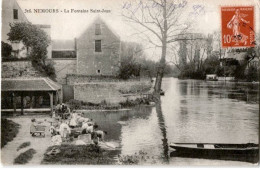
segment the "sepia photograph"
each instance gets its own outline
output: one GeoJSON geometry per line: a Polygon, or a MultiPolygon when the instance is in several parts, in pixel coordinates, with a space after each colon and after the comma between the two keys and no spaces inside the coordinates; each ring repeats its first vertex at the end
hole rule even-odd
{"type": "Polygon", "coordinates": [[[212,167],[259,167],[259,130],[260,26],[260,0],[80,0],[1,0],[1,153],[1,167],[56,166],[103,166],[116,167],[120,166],[185,167],[203,166],[212,167]]]}

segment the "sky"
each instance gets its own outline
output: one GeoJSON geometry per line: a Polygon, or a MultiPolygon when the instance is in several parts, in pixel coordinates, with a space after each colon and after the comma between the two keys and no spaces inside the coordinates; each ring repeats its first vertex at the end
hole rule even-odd
{"type": "MultiPolygon", "coordinates": [[[[121,14],[124,4],[130,1],[135,1],[133,0],[17,0],[22,10],[26,10],[43,9],[58,9],[60,13],[24,13],[32,24],[46,24],[51,25],[51,39],[73,39],[81,34],[93,20],[98,15],[109,25],[111,29],[119,35],[123,41],[132,41],[143,42],[135,35],[136,31],[133,27],[134,25],[125,21],[121,14]],[[78,10],[103,9],[112,11],[109,13],[99,13],[101,14],[93,13],[66,13],[64,12],[71,9],[78,10]]],[[[183,11],[187,14],[193,13],[196,6],[201,8],[201,12],[194,16],[187,18],[192,21],[192,32],[197,32],[207,34],[220,30],[221,25],[220,14],[220,6],[254,5],[260,1],[258,0],[241,0],[237,1],[233,0],[187,0],[187,10],[183,11]]],[[[255,21],[259,21],[259,5],[256,9],[255,13],[258,14],[255,21]]],[[[259,22],[257,22],[256,29],[259,30],[259,22]]],[[[177,3],[183,0],[171,0],[177,3]]],[[[155,55],[157,57],[150,57],[156,59],[159,55],[155,55]]],[[[150,51],[150,56],[154,53],[150,51]]],[[[148,46],[146,41],[145,46],[148,46]]],[[[182,20],[188,20],[186,18],[182,20]]]]}

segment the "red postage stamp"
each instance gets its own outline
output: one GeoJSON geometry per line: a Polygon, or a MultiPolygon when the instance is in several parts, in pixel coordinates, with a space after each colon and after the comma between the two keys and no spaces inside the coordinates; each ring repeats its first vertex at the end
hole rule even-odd
{"type": "Polygon", "coordinates": [[[222,35],[222,46],[223,48],[234,47],[254,47],[255,45],[254,23],[254,7],[252,6],[241,6],[237,7],[221,7],[221,13],[222,35]]]}

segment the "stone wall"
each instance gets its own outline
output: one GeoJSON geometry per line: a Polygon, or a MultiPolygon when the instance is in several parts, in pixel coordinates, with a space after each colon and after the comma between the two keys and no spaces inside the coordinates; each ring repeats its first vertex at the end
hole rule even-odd
{"type": "Polygon", "coordinates": [[[104,99],[107,103],[112,104],[117,104],[126,100],[129,96],[129,95],[133,95],[137,97],[139,97],[138,95],[143,93],[147,93],[150,91],[141,91],[143,90],[147,90],[147,86],[151,88],[151,82],[147,81],[134,81],[130,82],[97,82],[93,83],[75,84],[74,87],[74,99],[86,102],[97,103],[101,103],[104,99]],[[131,92],[133,94],[128,94],[126,95],[127,92],[131,92]],[[144,88],[145,86],[145,89],[141,89],[144,88]]]}
{"type": "Polygon", "coordinates": [[[137,82],[141,80],[142,81],[147,81],[150,79],[147,77],[137,78],[129,79],[125,81],[126,80],[121,80],[116,77],[117,76],[93,76],[87,75],[71,74],[67,74],[67,76],[66,81],[68,85],[72,85],[82,83],[100,82],[133,82],[137,81],[137,82]]]}
{"type": "Polygon", "coordinates": [[[24,77],[37,77],[42,76],[42,74],[34,68],[32,66],[31,61],[13,61],[11,62],[2,62],[1,64],[2,68],[1,75],[2,73],[2,78],[7,78],[24,77]]]}
{"type": "MultiPolygon", "coordinates": [[[[9,62],[2,62],[2,78],[6,78],[23,77],[36,77],[41,76],[43,75],[32,66],[31,61],[11,61],[9,62]]],[[[54,67],[56,71],[56,78],[58,83],[62,84],[66,84],[66,75],[68,74],[75,73],[76,71],[76,59],[65,59],[67,60],[59,59],[55,59],[54,61],[53,59],[54,65],[54,67]]]]}
{"type": "Polygon", "coordinates": [[[56,73],[56,78],[57,82],[61,84],[65,84],[67,83],[66,78],[67,74],[71,74],[76,73],[76,63],[77,63],[76,59],[53,59],[55,69],[56,73]]]}
{"type": "Polygon", "coordinates": [[[124,101],[124,97],[122,97],[120,93],[114,88],[114,84],[106,84],[92,83],[94,84],[88,83],[90,84],[82,84],[74,85],[74,99],[86,102],[96,103],[100,103],[104,100],[109,103],[113,104],[115,103],[119,103],[120,101],[124,101]]]}

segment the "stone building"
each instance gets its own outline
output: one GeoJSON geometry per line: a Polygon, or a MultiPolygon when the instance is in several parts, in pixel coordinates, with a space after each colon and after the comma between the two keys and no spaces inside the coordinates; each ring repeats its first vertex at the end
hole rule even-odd
{"type": "Polygon", "coordinates": [[[79,79],[83,82],[88,82],[89,78],[99,78],[115,77],[119,68],[121,44],[120,37],[110,29],[108,25],[99,17],[97,17],[82,34],[80,34],[77,38],[69,40],[52,40],[52,58],[55,64],[56,73],[58,82],[62,84],[66,84],[72,81],[68,81],[68,79],[79,79]]]}
{"type": "Polygon", "coordinates": [[[111,76],[115,75],[118,69],[119,64],[120,60],[120,37],[110,29],[106,23],[102,19],[98,17],[94,21],[77,39],[76,43],[77,63],[77,74],[90,75],[94,76],[97,75],[102,75],[111,76]]]}
{"type": "MultiPolygon", "coordinates": [[[[10,24],[14,23],[25,22],[29,22],[29,21],[23,11],[19,5],[16,0],[3,0],[2,3],[2,37],[1,41],[2,41],[11,45],[13,49],[13,50],[12,54],[17,57],[19,58],[23,58],[27,57],[27,51],[23,44],[20,42],[12,42],[8,41],[8,35],[7,35],[10,31],[10,24]]],[[[50,25],[46,25],[38,24],[39,25],[35,25],[45,31],[47,35],[51,38],[51,27],[50,25]]],[[[47,50],[48,50],[48,58],[51,58],[51,45],[50,45],[47,50]]]]}

